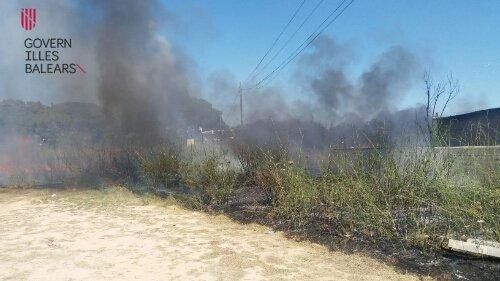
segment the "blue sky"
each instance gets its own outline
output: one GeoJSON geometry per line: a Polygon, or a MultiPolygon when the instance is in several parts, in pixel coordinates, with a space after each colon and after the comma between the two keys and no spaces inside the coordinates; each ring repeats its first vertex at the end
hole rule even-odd
{"type": "MultiPolygon", "coordinates": [[[[444,80],[451,73],[460,81],[461,93],[446,113],[450,114],[500,106],[500,0],[355,0],[354,4],[324,33],[352,50],[352,63],[348,69],[353,81],[365,70],[386,50],[395,45],[401,45],[417,56],[422,70],[429,70],[436,80],[444,80]]],[[[69,89],[79,92],[95,92],[93,73],[97,73],[92,58],[92,51],[85,40],[73,34],[65,27],[73,21],[71,14],[57,13],[60,3],[72,4],[79,3],[75,1],[44,0],[54,5],[39,5],[39,0],[20,0],[16,1],[0,1],[0,30],[9,35],[0,41],[0,98],[39,99],[44,102],[60,101],[69,89]],[[19,27],[19,7],[39,6],[41,24],[30,34],[41,37],[49,35],[75,38],[76,48],[65,55],[68,60],[74,57],[85,63],[89,71],[85,77],[38,76],[26,78],[22,71],[23,50],[21,46],[27,33],[19,27]],[[32,98],[33,89],[37,89],[37,96],[32,98]]],[[[209,85],[209,76],[224,71],[233,75],[234,84],[245,80],[302,0],[161,0],[174,19],[167,22],[160,31],[182,52],[192,61],[196,72],[193,78],[205,91],[209,85]]],[[[310,22],[297,35],[283,55],[287,55],[298,46],[341,0],[325,0],[310,22]]],[[[290,99],[307,98],[292,77],[295,67],[292,63],[270,85],[283,89],[282,94],[290,99]]],[[[399,99],[398,107],[403,108],[423,101],[423,84],[418,73],[417,80],[409,91],[399,99]]],[[[289,30],[293,30],[319,0],[306,0],[306,3],[289,30]]],[[[285,57],[278,57],[280,63],[285,57]]]]}
{"type": "MultiPolygon", "coordinates": [[[[379,54],[391,46],[398,45],[404,46],[416,54],[419,59],[423,69],[429,70],[436,80],[444,79],[451,73],[461,84],[461,94],[447,113],[457,113],[480,108],[500,106],[500,36],[500,1],[492,0],[473,1],[469,0],[410,1],[402,0],[356,0],[353,4],[325,33],[340,42],[352,47],[355,55],[352,71],[354,79],[359,71],[375,60],[379,54]]],[[[167,9],[171,11],[176,20],[175,28],[164,31],[175,45],[192,59],[203,83],[211,73],[223,70],[233,73],[237,81],[244,80],[270,45],[302,0],[255,0],[247,1],[225,0],[162,0],[167,9]]],[[[291,46],[297,46],[340,0],[325,0],[321,7],[306,27],[299,33],[291,46]]],[[[301,95],[290,83],[290,73],[294,70],[291,64],[272,84],[286,88],[289,96],[301,95]]],[[[422,83],[417,82],[402,101],[399,107],[404,107],[422,101],[422,83]]],[[[307,0],[302,11],[302,16],[314,6],[318,0],[307,0]]]]}

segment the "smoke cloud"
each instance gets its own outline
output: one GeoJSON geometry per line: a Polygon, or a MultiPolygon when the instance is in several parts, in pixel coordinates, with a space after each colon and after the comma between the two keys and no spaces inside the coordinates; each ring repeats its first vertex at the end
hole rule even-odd
{"type": "Polygon", "coordinates": [[[378,59],[359,75],[358,79],[350,79],[348,68],[353,62],[352,56],[346,48],[337,43],[332,38],[322,37],[312,44],[312,51],[300,60],[296,75],[304,84],[304,92],[309,94],[314,99],[319,111],[316,115],[317,119],[324,122],[333,119],[335,123],[357,116],[367,122],[381,111],[392,111],[399,100],[405,96],[419,70],[417,59],[413,53],[400,46],[391,47],[381,54],[378,59]]]}
{"type": "MultiPolygon", "coordinates": [[[[88,75],[71,77],[63,76],[30,77],[28,84],[24,73],[8,71],[15,65],[22,65],[22,51],[19,55],[11,44],[21,44],[26,34],[16,25],[21,2],[2,3],[3,29],[4,33],[14,33],[13,40],[0,43],[0,53],[9,60],[0,67],[3,81],[2,98],[18,97],[22,99],[55,102],[71,100],[96,101],[101,107],[108,126],[117,131],[118,138],[143,142],[179,136],[199,127],[207,128],[224,127],[221,116],[231,125],[239,124],[239,102],[235,78],[228,72],[214,73],[209,82],[210,89],[204,91],[208,100],[223,112],[213,108],[212,104],[202,99],[189,59],[173,46],[160,32],[173,23],[175,19],[158,0],[145,1],[123,0],[73,2],[50,0],[40,7],[40,22],[32,35],[39,37],[55,36],[73,38],[75,47],[68,56],[86,66],[88,75]],[[43,91],[58,93],[51,96],[43,91]]],[[[293,100],[284,89],[269,87],[245,95],[245,123],[268,125],[281,122],[288,132],[305,131],[307,126],[309,134],[331,139],[324,130],[339,132],[332,128],[354,123],[363,124],[375,118],[390,118],[395,111],[395,104],[405,95],[419,69],[417,60],[411,52],[400,46],[394,46],[381,53],[377,59],[364,70],[357,74],[350,70],[357,59],[351,47],[327,37],[320,37],[314,42],[309,50],[298,59],[293,77],[294,85],[301,90],[302,97],[293,100]]],[[[22,6],[36,5],[35,1],[23,1],[22,6]]],[[[261,130],[264,139],[269,130],[261,130]]],[[[254,130],[253,135],[261,134],[258,130],[254,130]]]]}
{"type": "Polygon", "coordinates": [[[198,98],[199,92],[189,59],[176,49],[160,32],[173,23],[174,19],[159,1],[155,0],[146,1],[120,0],[75,2],[59,0],[47,0],[42,5],[37,1],[1,1],[0,6],[0,28],[3,34],[9,34],[13,37],[0,42],[0,56],[5,59],[0,66],[0,99],[12,98],[39,101],[46,103],[57,103],[69,101],[95,102],[102,106],[108,125],[127,139],[137,141],[156,140],[173,137],[183,133],[187,128],[210,127],[221,124],[220,112],[212,107],[210,103],[198,98]],[[31,75],[24,73],[24,57],[23,42],[26,37],[37,38],[72,38],[74,48],[64,50],[63,60],[82,64],[87,72],[83,75],[31,75]],[[37,7],[37,27],[28,33],[19,26],[19,14],[22,7],[37,7]]]}
{"type": "MultiPolygon", "coordinates": [[[[405,97],[420,72],[419,63],[416,56],[410,51],[400,46],[394,46],[387,49],[379,55],[376,59],[357,75],[351,70],[357,61],[351,46],[339,43],[330,37],[322,36],[313,42],[308,52],[300,56],[296,64],[294,74],[291,82],[296,89],[300,89],[300,97],[294,98],[284,90],[277,87],[266,87],[259,90],[244,93],[245,118],[247,123],[252,123],[261,120],[272,120],[276,122],[296,119],[309,122],[318,122],[327,127],[346,122],[350,123],[367,122],[376,117],[397,111],[396,107],[399,101],[405,97]]],[[[239,100],[237,94],[237,80],[227,71],[214,74],[211,78],[210,88],[207,98],[224,112],[224,119],[231,125],[239,125],[239,100]]]]}
{"type": "Polygon", "coordinates": [[[133,134],[147,140],[158,139],[168,133],[174,134],[183,128],[190,126],[204,126],[211,122],[216,122],[220,112],[213,109],[210,104],[193,97],[197,95],[188,75],[187,63],[183,56],[175,50],[167,39],[159,35],[157,28],[163,22],[168,22],[170,17],[168,13],[158,1],[136,1],[130,0],[122,1],[113,0],[109,1],[92,1],[93,8],[101,13],[95,25],[96,45],[96,52],[100,77],[98,92],[98,97],[107,115],[109,120],[117,121],[121,130],[126,134],[133,134]]]}
{"type": "MultiPolygon", "coordinates": [[[[0,131],[0,154],[10,156],[0,159],[0,175],[2,182],[13,173],[13,159],[35,159],[47,147],[65,143],[76,145],[78,141],[85,140],[92,145],[111,140],[118,145],[124,142],[146,144],[158,143],[168,139],[176,139],[199,127],[209,128],[225,126],[221,118],[221,112],[213,108],[209,102],[199,98],[196,75],[192,70],[189,59],[175,48],[167,38],[159,33],[172,25],[173,18],[159,1],[110,0],[106,1],[75,1],[53,0],[41,1],[28,0],[24,1],[0,1],[0,28],[5,40],[0,40],[0,100],[15,99],[26,101],[39,101],[46,104],[55,103],[70,110],[60,115],[55,106],[47,107],[8,101],[0,104],[0,131]],[[62,61],[81,63],[87,72],[76,75],[44,74],[35,75],[24,73],[25,56],[24,39],[29,38],[72,38],[72,48],[61,52],[62,61]],[[29,32],[22,29],[18,22],[21,8],[32,7],[37,9],[37,24],[35,29],[29,32]],[[68,100],[98,103],[96,107],[104,115],[103,119],[96,123],[88,121],[98,115],[94,112],[85,117],[86,104],[67,104],[68,100]],[[10,108],[24,108],[28,108],[27,112],[41,108],[33,117],[22,115],[23,125],[11,117],[10,108]],[[33,150],[19,149],[21,139],[29,140],[29,145],[33,150]]],[[[15,170],[34,172],[35,168],[21,163],[15,170]]]]}
{"type": "Polygon", "coordinates": [[[351,70],[356,60],[351,47],[337,42],[331,38],[323,36],[314,41],[309,51],[300,57],[296,64],[295,73],[292,77],[297,88],[301,89],[301,97],[296,99],[285,98],[283,91],[277,88],[265,88],[259,91],[249,93],[246,97],[246,119],[248,123],[245,136],[260,143],[271,143],[275,142],[299,144],[311,148],[322,148],[329,145],[367,145],[368,138],[376,137],[382,141],[403,136],[403,131],[409,136],[407,129],[411,128],[414,133],[423,121],[424,112],[422,107],[408,108],[401,111],[396,109],[398,102],[407,94],[420,70],[418,60],[412,52],[400,46],[390,47],[380,54],[376,59],[357,75],[351,70]],[[385,139],[380,138],[383,134],[385,139]]]}

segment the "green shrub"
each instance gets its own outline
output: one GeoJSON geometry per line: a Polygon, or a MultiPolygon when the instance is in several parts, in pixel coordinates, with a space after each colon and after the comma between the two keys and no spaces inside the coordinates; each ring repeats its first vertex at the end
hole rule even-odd
{"type": "Polygon", "coordinates": [[[137,155],[141,164],[146,179],[152,187],[163,186],[161,187],[170,188],[176,187],[180,184],[182,164],[183,166],[184,164],[181,157],[181,150],[174,148],[168,148],[168,149],[155,153],[151,153],[147,156],[137,155]]]}
{"type": "Polygon", "coordinates": [[[230,197],[234,192],[237,174],[221,156],[212,153],[203,158],[200,163],[191,163],[184,174],[184,180],[186,185],[200,192],[201,192],[203,201],[206,204],[214,204],[219,205],[227,203],[230,197]]]}
{"type": "Polygon", "coordinates": [[[496,162],[484,163],[477,161],[473,163],[461,163],[455,156],[436,149],[423,148],[379,149],[345,149],[330,151],[319,176],[313,175],[302,163],[292,161],[288,151],[282,148],[268,149],[253,147],[241,148],[236,152],[242,168],[241,172],[233,166],[219,153],[212,151],[203,153],[197,150],[196,155],[181,154],[180,150],[170,149],[139,158],[144,174],[153,186],[160,185],[168,187],[184,184],[195,192],[191,195],[176,195],[181,203],[189,207],[198,209],[205,205],[226,205],[239,184],[260,188],[266,196],[272,218],[298,230],[312,230],[344,236],[359,236],[373,240],[383,240],[426,248],[439,246],[446,237],[477,237],[500,241],[500,191],[498,181],[498,166],[496,162]]]}
{"type": "MultiPolygon", "coordinates": [[[[298,164],[291,164],[283,154],[278,157],[270,152],[252,158],[253,163],[246,165],[252,169],[248,174],[253,176],[256,185],[267,190],[273,215],[276,219],[284,221],[291,227],[299,229],[315,229],[325,233],[335,233],[341,235],[368,236],[372,239],[380,239],[427,247],[438,247],[446,237],[479,237],[487,239],[500,240],[498,229],[500,229],[500,190],[496,184],[498,175],[494,172],[482,172],[480,180],[473,180],[468,176],[457,185],[456,174],[465,174],[457,170],[457,163],[451,158],[443,157],[433,150],[416,148],[394,149],[359,149],[336,151],[332,152],[321,176],[314,176],[298,164]]],[[[474,169],[474,175],[483,170],[468,165],[467,169],[474,169]]]]}

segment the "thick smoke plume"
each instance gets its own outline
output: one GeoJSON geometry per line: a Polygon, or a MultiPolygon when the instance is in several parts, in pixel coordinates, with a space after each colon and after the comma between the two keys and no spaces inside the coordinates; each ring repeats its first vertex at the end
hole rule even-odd
{"type": "Polygon", "coordinates": [[[323,37],[313,43],[312,52],[303,56],[299,63],[296,75],[304,84],[303,91],[310,94],[315,101],[319,110],[316,116],[318,120],[336,123],[355,117],[368,121],[380,112],[394,111],[394,107],[401,98],[405,96],[418,71],[418,64],[416,58],[411,52],[400,46],[391,47],[381,54],[378,59],[359,75],[357,79],[349,79],[350,53],[332,39],[327,37],[323,37]]]}
{"type": "Polygon", "coordinates": [[[169,15],[158,1],[138,1],[130,0],[122,1],[112,0],[110,1],[93,1],[94,9],[99,12],[100,17],[95,25],[96,39],[96,52],[100,76],[98,91],[98,96],[109,120],[117,121],[123,133],[139,137],[143,140],[153,140],[165,137],[166,133],[175,134],[180,130],[189,126],[207,126],[211,123],[217,122],[220,113],[212,109],[210,104],[193,97],[194,90],[188,77],[187,64],[182,55],[176,52],[170,43],[163,37],[158,34],[157,28],[161,23],[169,20],[169,15]]]}
{"type": "MultiPolygon", "coordinates": [[[[237,91],[237,83],[230,73],[215,73],[210,80],[212,88],[203,92],[224,114],[213,108],[210,103],[200,98],[200,92],[196,84],[197,79],[189,59],[173,46],[161,33],[175,20],[159,0],[142,1],[120,0],[73,2],[49,0],[40,9],[39,24],[32,37],[73,37],[74,50],[69,50],[68,57],[83,64],[87,71],[86,75],[68,77],[50,76],[33,76],[28,79],[24,73],[11,71],[23,63],[23,51],[17,52],[27,34],[18,27],[6,23],[17,22],[19,8],[29,5],[37,6],[37,1],[20,1],[0,4],[8,32],[13,33],[12,40],[0,42],[0,54],[8,60],[0,66],[2,85],[0,94],[2,98],[18,97],[22,99],[48,102],[80,101],[97,102],[104,117],[98,133],[94,132],[90,142],[98,143],[110,135],[114,140],[144,143],[153,143],[191,134],[199,128],[210,129],[227,128],[222,119],[233,125],[239,125],[239,109],[237,91]],[[68,15],[63,17],[51,15],[68,15]]],[[[255,92],[245,93],[245,120],[247,127],[240,136],[266,141],[277,137],[283,142],[315,148],[322,148],[332,142],[346,143],[354,127],[368,130],[372,136],[389,128],[403,128],[401,114],[394,109],[399,99],[405,95],[418,69],[417,59],[410,51],[398,46],[389,48],[358,74],[352,71],[356,56],[349,48],[325,36],[315,41],[309,51],[297,60],[291,88],[300,89],[300,97],[295,98],[285,89],[268,87],[255,92]]],[[[40,134],[41,129],[47,136],[39,140],[51,139],[54,133],[68,128],[37,128],[23,134],[40,134]]],[[[82,132],[80,124],[70,128],[77,133],[82,132]]],[[[420,109],[408,109],[411,117],[420,109]]],[[[3,139],[4,145],[14,141],[3,139]]]]}
{"type": "Polygon", "coordinates": [[[47,0],[42,4],[34,0],[24,1],[1,1],[0,6],[0,30],[4,34],[10,34],[6,40],[0,40],[0,53],[2,60],[0,67],[0,99],[14,98],[29,101],[40,101],[46,104],[73,101],[95,102],[102,106],[107,119],[108,127],[136,141],[153,140],[182,134],[189,127],[209,127],[221,124],[220,112],[212,108],[211,104],[197,97],[199,90],[195,86],[196,76],[188,59],[173,47],[169,40],[160,34],[174,24],[173,17],[158,0],[138,1],[131,0],[81,1],[47,0]],[[24,54],[23,43],[26,37],[39,38],[69,38],[73,40],[73,48],[64,50],[63,60],[81,64],[86,70],[85,75],[29,75],[24,72],[24,54]],[[37,27],[28,33],[19,26],[19,13],[22,7],[37,7],[37,27]]]}
{"type": "MultiPolygon", "coordinates": [[[[415,55],[410,51],[400,46],[393,46],[381,53],[378,58],[357,76],[351,69],[355,62],[355,56],[348,46],[341,45],[331,38],[323,36],[314,41],[309,52],[301,56],[296,64],[292,84],[294,88],[301,89],[299,97],[295,98],[284,90],[276,87],[266,87],[262,89],[245,93],[245,118],[248,123],[270,119],[277,121],[295,119],[320,122],[326,127],[344,122],[359,121],[367,122],[379,114],[386,114],[395,111],[396,106],[407,94],[419,72],[419,64],[415,55]]],[[[225,118],[231,124],[236,125],[239,121],[238,115],[237,82],[234,77],[225,73],[218,73],[213,75],[211,89],[208,96],[224,112],[225,118]]]]}
{"type": "MultiPolygon", "coordinates": [[[[419,124],[423,122],[424,111],[422,107],[409,108],[399,111],[396,107],[399,101],[405,97],[419,73],[419,64],[415,55],[410,51],[400,46],[393,46],[382,52],[375,60],[359,73],[351,71],[356,62],[354,53],[349,46],[343,45],[328,37],[319,37],[312,45],[309,51],[300,57],[296,64],[292,83],[294,88],[300,89],[300,96],[294,99],[284,89],[269,87],[257,91],[247,92],[245,96],[246,126],[244,136],[262,143],[278,142],[300,144],[306,147],[321,148],[330,145],[351,146],[363,139],[358,145],[367,145],[367,138],[387,139],[418,131],[419,124]]],[[[213,83],[211,93],[217,93],[217,97],[222,96],[235,96],[237,88],[228,86],[237,84],[233,77],[225,78],[220,74],[212,79],[218,83],[213,83]]],[[[230,112],[239,113],[236,109],[238,100],[233,98],[224,100],[213,99],[215,104],[223,109],[226,114],[230,112]]],[[[238,124],[238,114],[224,117],[232,124],[238,124]]]]}
{"type": "MultiPolygon", "coordinates": [[[[77,141],[86,140],[85,144],[97,146],[110,140],[118,146],[124,142],[145,144],[158,143],[168,139],[175,139],[199,128],[225,127],[219,111],[213,108],[210,103],[199,98],[189,60],[174,48],[160,32],[166,30],[173,19],[158,0],[142,1],[127,0],[91,1],[77,1],[47,0],[41,5],[40,1],[29,0],[25,1],[1,1],[0,6],[0,32],[10,35],[0,42],[0,53],[2,60],[0,67],[0,100],[16,98],[26,101],[40,101],[45,104],[55,103],[71,109],[62,115],[53,107],[38,106],[9,101],[0,104],[0,111],[7,114],[0,116],[0,154],[9,156],[0,159],[0,177],[3,181],[11,175],[14,166],[11,159],[33,159],[44,152],[45,147],[51,147],[69,143],[77,147],[77,141]],[[24,72],[24,55],[23,43],[26,37],[37,38],[69,38],[73,40],[73,48],[64,51],[64,60],[80,63],[86,70],[86,74],[70,75],[29,75],[24,72]],[[37,7],[37,27],[28,33],[19,26],[19,14],[22,7],[37,7]],[[68,101],[96,102],[104,118],[99,123],[87,122],[96,116],[95,112],[85,116],[87,105],[67,104],[68,101]],[[22,115],[23,125],[13,118],[9,108],[19,108],[28,107],[27,112],[41,108],[34,116],[22,115]],[[18,149],[20,139],[29,139],[34,150],[18,149]]],[[[21,164],[15,169],[32,172],[41,165],[27,166],[21,164]]]]}

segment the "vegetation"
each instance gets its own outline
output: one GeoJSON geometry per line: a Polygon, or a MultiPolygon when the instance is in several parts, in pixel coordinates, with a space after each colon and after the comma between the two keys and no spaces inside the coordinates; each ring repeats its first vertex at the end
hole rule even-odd
{"type": "Polygon", "coordinates": [[[233,193],[236,187],[236,180],[237,172],[231,169],[228,164],[221,156],[214,153],[211,153],[204,158],[200,163],[194,163],[187,168],[188,171],[183,175],[187,185],[191,188],[199,190],[201,194],[202,199],[205,204],[210,204],[219,205],[227,203],[230,197],[233,193]]]}
{"type": "MultiPolygon", "coordinates": [[[[85,141],[73,142],[69,146],[58,137],[57,145],[48,145],[30,152],[30,164],[41,166],[40,173],[50,176],[50,181],[66,180],[65,185],[101,186],[101,179],[108,179],[135,188],[145,186],[145,191],[170,195],[188,207],[231,210],[239,200],[241,189],[249,189],[260,195],[253,202],[265,207],[267,218],[277,226],[307,233],[345,237],[366,241],[382,241],[426,249],[439,247],[446,238],[473,237],[500,241],[500,165],[494,155],[498,155],[498,147],[484,148],[446,148],[429,145],[398,146],[394,144],[380,145],[386,136],[376,135],[377,141],[371,147],[343,148],[321,148],[322,158],[288,145],[256,145],[239,139],[227,145],[219,144],[225,149],[185,149],[172,144],[150,147],[126,146],[119,148],[85,141]]],[[[23,171],[13,178],[16,184],[29,183],[29,177],[23,171]]],[[[48,109],[34,103],[27,108],[38,108],[38,115],[48,109]]],[[[428,127],[435,143],[440,134],[433,134],[434,123],[428,127]]],[[[74,126],[90,128],[97,119],[88,124],[74,126]]],[[[439,99],[430,94],[431,106],[439,99]]],[[[61,109],[67,115],[80,113],[61,109]]],[[[3,103],[5,113],[12,104],[3,103]]],[[[65,123],[50,122],[46,124],[58,124],[63,128],[65,123]]],[[[45,128],[41,122],[35,129],[45,128]]]]}
{"type": "Polygon", "coordinates": [[[285,220],[291,227],[312,229],[323,233],[360,237],[372,239],[398,240],[411,245],[438,247],[445,237],[460,237],[464,235],[499,240],[500,218],[499,165],[479,168],[481,172],[481,179],[458,182],[449,175],[457,172],[449,158],[440,161],[440,154],[434,150],[420,151],[416,148],[411,150],[382,150],[376,149],[332,151],[320,176],[314,177],[300,164],[286,165],[287,161],[252,164],[245,164],[249,167],[255,167],[254,173],[259,181],[260,186],[266,186],[272,190],[268,193],[273,194],[272,207],[272,215],[278,220],[285,220]],[[406,154],[402,160],[401,154],[406,154]]]}
{"type": "Polygon", "coordinates": [[[179,151],[173,148],[160,151],[154,154],[149,155],[149,157],[145,157],[138,154],[138,158],[145,177],[148,182],[150,187],[154,188],[158,187],[171,188],[178,186],[180,181],[181,174],[182,160],[179,151]]]}
{"type": "Polygon", "coordinates": [[[446,238],[473,237],[500,241],[500,167],[497,160],[491,156],[496,148],[421,148],[385,148],[329,149],[322,159],[316,159],[320,168],[316,173],[310,165],[311,160],[304,156],[294,156],[285,148],[259,148],[241,145],[225,152],[210,150],[191,152],[176,148],[154,149],[138,151],[126,150],[95,149],[53,150],[53,171],[65,171],[64,175],[53,176],[67,179],[66,185],[99,187],[102,179],[114,179],[137,190],[138,186],[146,186],[150,193],[157,193],[163,190],[188,207],[198,209],[202,208],[223,207],[227,210],[238,200],[239,190],[243,188],[252,189],[264,199],[256,202],[268,209],[267,217],[278,226],[301,232],[344,237],[366,241],[382,241],[423,248],[438,248],[446,238]]]}
{"type": "Polygon", "coordinates": [[[241,165],[237,167],[229,165],[224,156],[213,151],[207,152],[196,161],[178,152],[158,153],[155,162],[143,162],[144,175],[154,183],[165,183],[165,188],[175,183],[187,186],[193,193],[183,199],[196,197],[204,206],[218,206],[227,205],[235,195],[235,191],[244,185],[256,189],[268,199],[259,203],[269,206],[269,218],[283,227],[304,232],[312,232],[322,235],[335,235],[370,241],[383,241],[424,248],[438,248],[446,238],[478,237],[500,241],[500,194],[499,165],[495,162],[472,166],[457,162],[456,157],[446,150],[414,148],[396,149],[365,149],[331,150],[326,158],[321,161],[322,171],[314,176],[301,159],[292,159],[286,149],[244,149],[240,147],[236,152],[241,165]]]}

